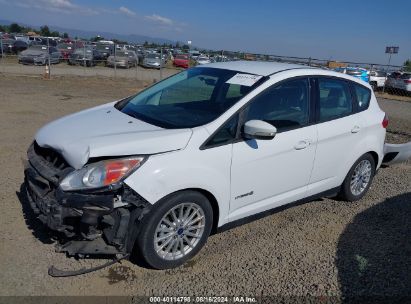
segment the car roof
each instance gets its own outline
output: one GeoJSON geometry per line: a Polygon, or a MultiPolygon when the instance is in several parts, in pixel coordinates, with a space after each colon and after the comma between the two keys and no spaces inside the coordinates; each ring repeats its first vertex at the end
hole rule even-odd
{"type": "Polygon", "coordinates": [[[253,74],[263,76],[268,76],[272,74],[286,70],[295,69],[303,69],[301,68],[307,69],[312,67],[303,65],[284,63],[275,62],[253,61],[228,61],[226,62],[220,62],[203,65],[206,67],[224,69],[237,71],[239,72],[253,74]]]}

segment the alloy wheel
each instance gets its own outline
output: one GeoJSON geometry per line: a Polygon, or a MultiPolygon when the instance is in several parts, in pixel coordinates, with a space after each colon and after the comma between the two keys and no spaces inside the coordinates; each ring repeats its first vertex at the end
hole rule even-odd
{"type": "Polygon", "coordinates": [[[174,207],[163,216],[156,228],[154,238],[154,248],[160,258],[167,260],[176,260],[185,256],[189,253],[196,247],[204,233],[205,227],[205,217],[204,210],[198,205],[194,203],[183,203],[174,207]]]}
{"type": "Polygon", "coordinates": [[[357,196],[361,195],[367,187],[370,181],[371,176],[372,172],[372,166],[370,161],[366,159],[365,159],[360,162],[356,166],[352,175],[350,185],[350,189],[352,193],[353,194],[357,196]]]}

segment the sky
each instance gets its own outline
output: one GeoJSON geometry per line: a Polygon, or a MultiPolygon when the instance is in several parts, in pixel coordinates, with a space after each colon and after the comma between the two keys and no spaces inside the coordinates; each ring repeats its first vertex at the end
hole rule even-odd
{"type": "Polygon", "coordinates": [[[32,25],[49,25],[52,30],[53,25],[68,28],[127,34],[139,34],[185,42],[191,40],[193,46],[209,49],[249,52],[288,56],[309,57],[321,59],[386,64],[389,56],[385,53],[385,46],[399,46],[399,54],[392,56],[391,64],[400,65],[407,59],[411,59],[411,43],[410,20],[411,0],[310,0],[260,0],[256,1],[230,0],[187,1],[177,0],[144,0],[0,0],[0,19],[14,21],[32,25]]]}

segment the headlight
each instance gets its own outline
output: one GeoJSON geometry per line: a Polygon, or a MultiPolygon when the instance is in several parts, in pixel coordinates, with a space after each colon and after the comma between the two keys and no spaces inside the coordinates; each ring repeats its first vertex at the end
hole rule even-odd
{"type": "Polygon", "coordinates": [[[94,189],[101,188],[118,182],[125,178],[137,169],[142,163],[145,157],[135,157],[131,158],[118,159],[103,161],[91,164],[79,170],[74,171],[65,177],[60,184],[61,189],[65,191],[94,189]]]}

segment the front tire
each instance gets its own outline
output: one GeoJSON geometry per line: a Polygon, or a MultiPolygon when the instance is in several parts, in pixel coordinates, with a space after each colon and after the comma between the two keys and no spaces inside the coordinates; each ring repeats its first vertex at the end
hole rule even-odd
{"type": "Polygon", "coordinates": [[[212,228],[213,217],[213,213],[211,205],[207,198],[199,192],[193,191],[181,191],[166,197],[157,203],[151,212],[144,217],[141,225],[142,229],[139,234],[136,241],[137,249],[140,256],[152,267],[158,269],[166,269],[178,267],[196,255],[205,244],[212,228]]]}
{"type": "Polygon", "coordinates": [[[339,198],[344,200],[353,202],[361,199],[367,192],[372,182],[375,172],[376,166],[375,161],[371,154],[367,153],[358,159],[351,168],[346,177],[343,183],[339,194],[339,198]]]}

